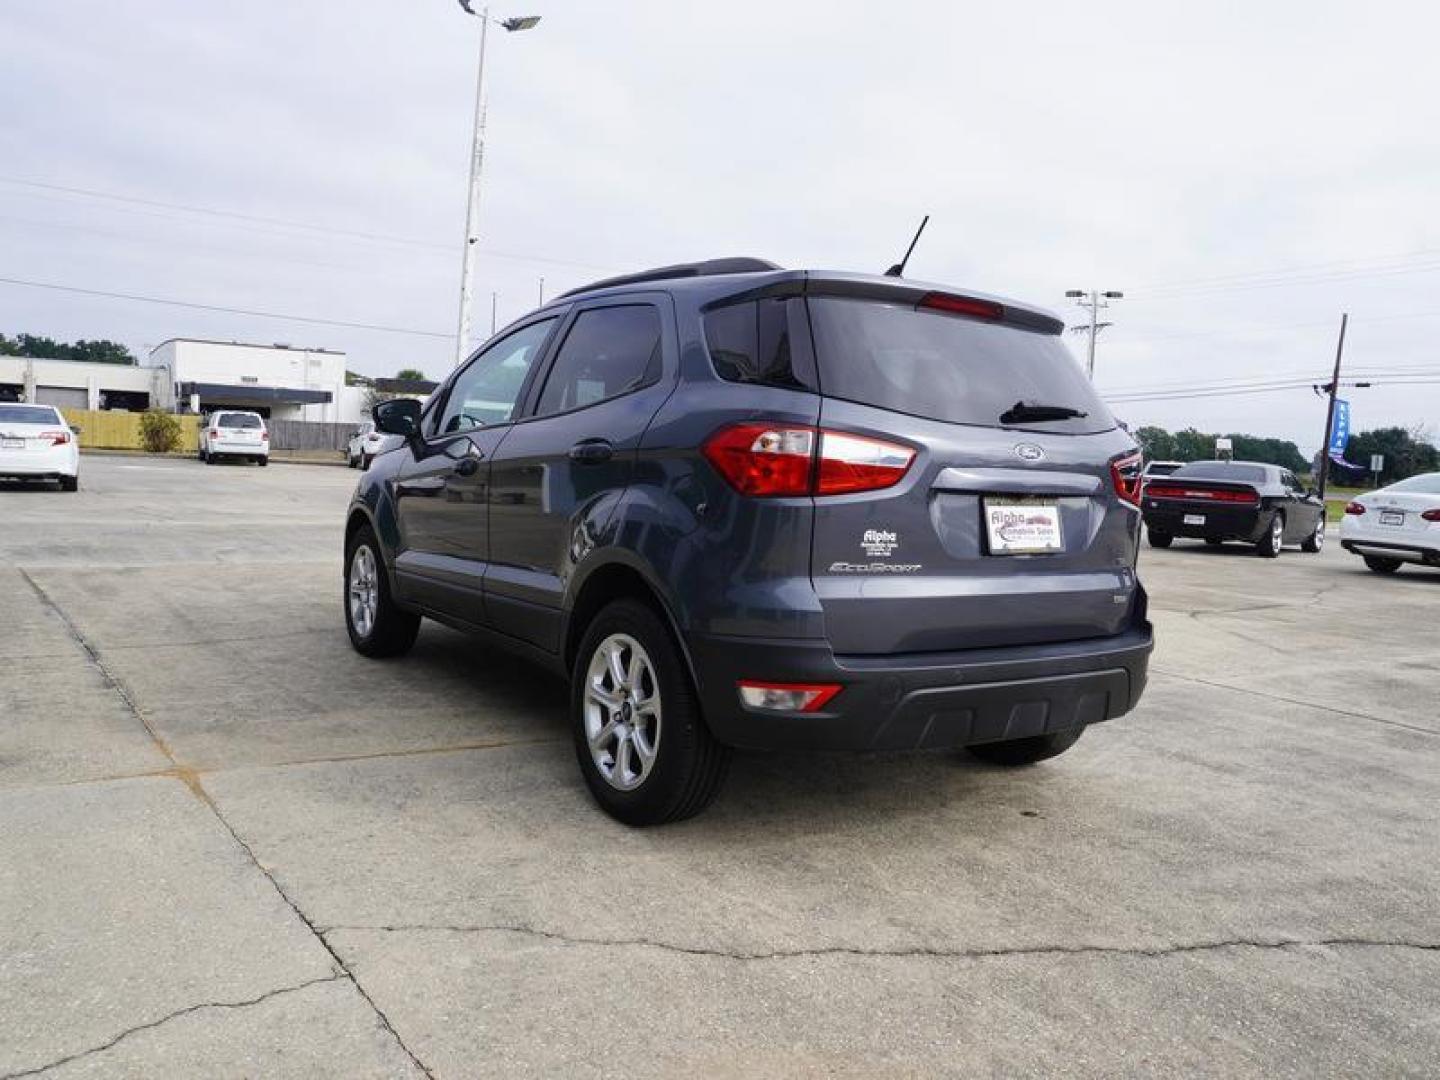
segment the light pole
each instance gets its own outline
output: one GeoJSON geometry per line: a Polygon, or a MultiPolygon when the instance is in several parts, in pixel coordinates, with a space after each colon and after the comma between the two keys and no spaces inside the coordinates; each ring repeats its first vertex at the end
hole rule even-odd
{"type": "Polygon", "coordinates": [[[479,199],[484,149],[485,107],[483,100],[484,66],[488,26],[493,22],[508,32],[533,29],[541,19],[538,15],[495,20],[490,17],[488,6],[477,13],[471,6],[471,0],[458,0],[465,12],[480,19],[481,25],[473,126],[473,136],[461,279],[460,299],[455,362],[457,366],[465,359],[470,338],[475,246],[478,240],[479,199]]]}
{"type": "MultiPolygon", "coordinates": [[[[1080,290],[1068,290],[1064,295],[1068,298],[1076,299],[1078,306],[1089,309],[1087,375],[1093,381],[1096,339],[1098,330],[1111,324],[1098,324],[1097,319],[1099,309],[1109,307],[1108,300],[1123,298],[1123,292],[1111,290],[1102,292],[1094,290],[1087,292],[1080,290]]],[[[1083,326],[1072,329],[1085,329],[1083,326]]]]}

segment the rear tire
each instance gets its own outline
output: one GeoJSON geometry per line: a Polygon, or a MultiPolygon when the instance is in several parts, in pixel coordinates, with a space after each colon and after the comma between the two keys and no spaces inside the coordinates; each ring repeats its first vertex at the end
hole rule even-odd
{"type": "Polygon", "coordinates": [[[1382,574],[1393,574],[1399,571],[1403,564],[1403,560],[1374,556],[1364,556],[1364,563],[1371,571],[1382,574]]]}
{"type": "Polygon", "coordinates": [[[59,479],[60,490],[66,492],[74,492],[78,490],[78,474],[74,476],[63,476],[59,479]]]}
{"type": "Polygon", "coordinates": [[[1275,558],[1280,555],[1283,544],[1283,537],[1285,520],[1283,514],[1277,512],[1273,517],[1265,535],[1256,545],[1257,552],[1261,557],[1270,558],[1275,558]]]}
{"type": "Polygon", "coordinates": [[[971,755],[988,763],[1007,766],[1025,766],[1055,757],[1072,747],[1085,731],[1085,726],[1044,735],[1000,742],[978,744],[966,748],[971,755]]]}
{"type": "Polygon", "coordinates": [[[1155,548],[1170,548],[1174,538],[1172,534],[1167,533],[1150,528],[1147,528],[1146,534],[1149,545],[1155,548]]]}
{"type": "Polygon", "coordinates": [[[373,456],[362,454],[360,467],[362,471],[368,471],[371,466],[373,460],[373,456]]]}
{"type": "Polygon", "coordinates": [[[1318,520],[1315,528],[1311,535],[1302,542],[1301,546],[1302,552],[1313,554],[1319,553],[1322,549],[1324,544],[1326,524],[1323,514],[1318,520]]]}
{"type": "Polygon", "coordinates": [[[268,465],[268,456],[261,456],[256,459],[257,463],[260,467],[264,467],[268,465]]]}
{"type": "Polygon", "coordinates": [[[666,624],[654,610],[635,600],[622,599],[603,608],[586,629],[572,670],[571,721],[575,750],[581,773],[594,799],[607,814],[628,825],[643,826],[679,821],[700,812],[715,798],[728,772],[732,752],[714,739],[704,721],[682,655],[666,624]]]}
{"type": "Polygon", "coordinates": [[[342,599],[347,628],[353,647],[363,655],[374,658],[402,655],[413,646],[419,631],[421,616],[401,609],[393,600],[380,546],[371,528],[367,524],[358,530],[347,545],[342,599]]]}

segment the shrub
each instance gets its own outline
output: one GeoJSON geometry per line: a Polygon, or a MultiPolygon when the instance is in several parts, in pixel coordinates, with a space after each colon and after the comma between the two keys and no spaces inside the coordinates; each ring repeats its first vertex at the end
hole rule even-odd
{"type": "Polygon", "coordinates": [[[181,439],[181,426],[179,421],[174,415],[155,408],[145,410],[140,419],[140,426],[142,446],[147,452],[162,453],[173,451],[179,447],[181,439]]]}

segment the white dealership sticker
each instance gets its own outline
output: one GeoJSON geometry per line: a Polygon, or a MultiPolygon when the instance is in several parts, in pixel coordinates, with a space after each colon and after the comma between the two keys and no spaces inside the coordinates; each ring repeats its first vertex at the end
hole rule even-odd
{"type": "Polygon", "coordinates": [[[860,545],[865,554],[871,557],[890,557],[899,545],[897,534],[893,531],[877,529],[869,529],[863,534],[860,545]]]}
{"type": "Polygon", "coordinates": [[[1063,537],[1060,524],[1059,507],[1054,499],[1018,497],[1006,497],[1002,499],[984,499],[984,510],[990,554],[1025,554],[1058,552],[1063,551],[1063,537]]]}

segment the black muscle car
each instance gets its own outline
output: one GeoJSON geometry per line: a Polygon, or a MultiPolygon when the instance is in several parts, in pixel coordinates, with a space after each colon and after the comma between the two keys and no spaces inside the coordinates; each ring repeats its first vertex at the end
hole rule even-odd
{"type": "Polygon", "coordinates": [[[1260,556],[1277,557],[1283,545],[1292,542],[1311,554],[1320,551],[1324,540],[1325,518],[1322,500],[1305,488],[1290,470],[1269,464],[1233,461],[1191,462],[1167,476],[1151,479],[1143,487],[1142,512],[1150,546],[1168,548],[1176,537],[1200,539],[1213,546],[1233,541],[1254,545],[1260,556]]]}

